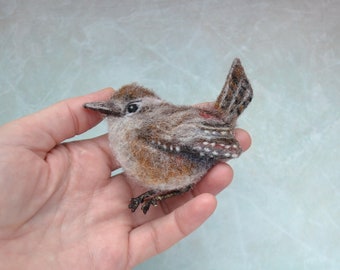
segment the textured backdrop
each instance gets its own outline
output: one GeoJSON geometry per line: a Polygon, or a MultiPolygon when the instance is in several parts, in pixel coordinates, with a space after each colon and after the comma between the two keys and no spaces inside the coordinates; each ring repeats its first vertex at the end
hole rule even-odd
{"type": "MultiPolygon", "coordinates": [[[[45,107],[67,97],[82,95],[107,86],[117,88],[126,83],[137,82],[153,89],[163,98],[178,104],[192,104],[215,99],[223,84],[233,58],[241,58],[254,90],[254,99],[238,124],[253,135],[253,147],[239,159],[232,162],[235,172],[233,184],[218,196],[218,207],[211,219],[190,236],[166,252],[144,263],[135,269],[234,269],[340,269],[340,142],[340,1],[323,0],[303,1],[290,0],[286,1],[173,1],[76,1],[0,0],[0,124],[45,107]]],[[[106,124],[102,124],[76,139],[92,137],[106,132],[106,124]]]]}

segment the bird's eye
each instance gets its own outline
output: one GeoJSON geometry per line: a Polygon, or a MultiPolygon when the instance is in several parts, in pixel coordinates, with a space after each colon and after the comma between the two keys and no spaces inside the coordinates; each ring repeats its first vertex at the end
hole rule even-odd
{"type": "Polygon", "coordinates": [[[128,113],[133,113],[137,111],[139,107],[136,103],[131,103],[127,105],[126,110],[128,113]]]}

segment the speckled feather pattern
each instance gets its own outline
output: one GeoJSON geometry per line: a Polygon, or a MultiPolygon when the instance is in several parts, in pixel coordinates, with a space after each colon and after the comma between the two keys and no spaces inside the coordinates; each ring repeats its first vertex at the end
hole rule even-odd
{"type": "Polygon", "coordinates": [[[242,151],[238,142],[234,136],[235,123],[238,117],[244,110],[252,99],[252,89],[239,60],[235,58],[223,88],[212,110],[206,110],[190,106],[176,106],[161,99],[152,91],[136,84],[126,85],[116,92],[109,101],[92,103],[84,106],[107,114],[109,129],[109,139],[113,153],[129,177],[139,184],[151,189],[160,191],[178,189],[196,183],[216,163],[239,157],[242,151]],[[128,113],[129,106],[137,106],[136,112],[128,113]]]}

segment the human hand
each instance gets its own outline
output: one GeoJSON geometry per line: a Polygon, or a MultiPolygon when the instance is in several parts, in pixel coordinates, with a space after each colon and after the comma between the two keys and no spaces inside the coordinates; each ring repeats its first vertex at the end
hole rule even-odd
{"type": "MultiPolygon", "coordinates": [[[[215,195],[230,183],[233,175],[231,167],[226,164],[218,164],[200,181],[192,191],[165,201],[145,215],[140,212],[131,213],[127,207],[130,198],[141,193],[141,188],[135,186],[128,181],[123,174],[112,177],[110,172],[120,167],[110,151],[107,135],[87,140],[61,143],[66,139],[82,133],[99,123],[102,119],[98,113],[86,110],[81,106],[86,102],[109,99],[113,90],[108,88],[86,96],[68,99],[41,111],[9,123],[0,128],[0,269],[130,269],[145,260],[165,250],[179,241],[198,227],[212,214],[216,207],[215,195]]],[[[236,136],[245,151],[250,145],[250,137],[247,132],[237,129],[236,136]]]]}

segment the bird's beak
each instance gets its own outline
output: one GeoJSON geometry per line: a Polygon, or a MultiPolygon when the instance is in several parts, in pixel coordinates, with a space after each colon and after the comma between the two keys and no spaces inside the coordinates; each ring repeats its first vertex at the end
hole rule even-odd
{"type": "Polygon", "coordinates": [[[100,112],[108,116],[114,116],[118,117],[123,115],[122,114],[120,107],[115,104],[111,101],[105,101],[103,102],[94,102],[86,103],[83,105],[84,107],[85,108],[100,112]]]}

